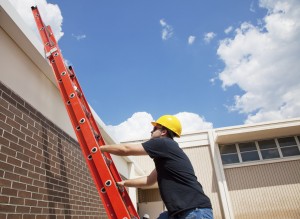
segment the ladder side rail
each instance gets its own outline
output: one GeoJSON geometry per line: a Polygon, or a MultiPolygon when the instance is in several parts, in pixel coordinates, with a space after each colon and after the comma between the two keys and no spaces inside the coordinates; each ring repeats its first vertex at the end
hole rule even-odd
{"type": "Polygon", "coordinates": [[[80,130],[84,138],[84,141],[79,143],[85,144],[92,155],[92,159],[87,161],[90,163],[93,162],[96,167],[97,171],[92,173],[100,176],[102,182],[105,186],[105,191],[107,194],[110,201],[107,200],[105,204],[108,209],[111,206],[113,206],[114,211],[109,213],[113,219],[115,214],[118,218],[122,218],[126,217],[130,218],[128,211],[120,195],[117,187],[114,183],[115,181],[109,170],[103,157],[99,149],[98,143],[95,137],[88,119],[81,105],[82,96],[79,96],[75,90],[70,76],[66,73],[66,69],[61,54],[58,49],[53,55],[58,70],[62,74],[62,82],[64,85],[67,93],[70,98],[71,105],[74,111],[76,118],[76,120],[79,124],[80,130]]]}
{"type": "MultiPolygon", "coordinates": [[[[84,140],[83,134],[80,130],[80,125],[76,122],[77,120],[69,99],[63,86],[62,81],[58,83],[61,90],[61,94],[64,96],[63,99],[65,103],[65,106],[69,115],[74,130],[84,157],[89,169],[91,173],[91,175],[95,183],[94,183],[96,187],[102,201],[102,203],[110,203],[110,201],[108,195],[104,192],[103,191],[104,186],[96,168],[94,162],[89,162],[91,158],[91,155],[86,144],[84,140]]],[[[106,212],[110,212],[111,215],[113,215],[112,218],[115,218],[114,210],[111,204],[104,204],[104,206],[106,210],[106,212]]],[[[58,71],[55,65],[52,65],[53,70],[56,72],[56,76],[58,79],[57,75],[58,71]]]]}
{"type": "MultiPolygon", "coordinates": [[[[70,70],[72,74],[72,78],[75,83],[75,84],[79,90],[80,93],[81,91],[82,98],[81,98],[84,105],[86,109],[91,115],[89,119],[93,128],[100,137],[99,138],[98,142],[100,146],[105,145],[105,142],[102,136],[98,126],[90,109],[89,105],[86,100],[86,98],[85,98],[77,78],[75,72],[73,68],[70,69],[70,70]]],[[[116,181],[120,181],[122,180],[113,162],[111,162],[110,165],[108,165],[116,181]]],[[[110,161],[112,161],[111,155],[108,153],[104,153],[105,157],[110,161]]]]}
{"type": "MultiPolygon", "coordinates": [[[[99,128],[96,123],[93,116],[89,106],[84,97],[84,93],[83,93],[77,78],[75,72],[73,68],[70,69],[72,77],[72,78],[75,83],[75,84],[81,93],[82,96],[81,99],[84,100],[84,104],[87,110],[91,115],[90,118],[91,124],[94,130],[96,130],[96,132],[100,134],[100,138],[98,142],[100,146],[105,144],[100,132],[99,128]]],[[[106,160],[108,164],[107,164],[113,176],[115,181],[117,181],[117,182],[122,180],[118,171],[117,170],[115,165],[113,161],[112,163],[112,158],[110,154],[108,153],[103,153],[107,160],[106,160]]],[[[136,212],[135,208],[132,202],[126,189],[124,187],[124,189],[120,191],[124,202],[130,212],[133,214],[136,212]]]]}
{"type": "MultiPolygon", "coordinates": [[[[116,218],[116,216],[114,212],[114,210],[110,202],[110,200],[108,196],[103,190],[104,186],[100,177],[97,169],[94,163],[88,161],[91,159],[90,155],[90,151],[89,151],[85,141],[79,125],[76,121],[77,121],[75,114],[71,105],[70,97],[68,96],[66,91],[60,74],[54,59],[53,56],[49,56],[49,60],[53,70],[55,74],[56,80],[58,84],[62,98],[64,102],[74,130],[86,162],[91,173],[91,175],[95,183],[95,185],[99,193],[102,203],[110,203],[108,204],[104,204],[104,206],[106,210],[110,214],[112,218],[116,218]]],[[[50,28],[49,25],[48,28],[50,28]]]]}
{"type": "MultiPolygon", "coordinates": [[[[78,127],[83,126],[81,129],[83,135],[78,135],[78,139],[79,139],[88,164],[92,163],[91,159],[87,159],[88,155],[87,147],[90,151],[97,146],[97,142],[94,135],[91,130],[92,129],[89,120],[80,103],[81,97],[76,96],[76,92],[74,89],[74,84],[72,84],[72,80],[68,76],[66,67],[63,61],[63,58],[58,46],[52,48],[47,41],[49,37],[45,37],[50,31],[50,36],[53,42],[57,42],[56,41],[49,26],[46,28],[40,28],[40,26],[45,27],[40,17],[36,15],[35,17],[38,22],[36,22],[39,28],[41,36],[45,44],[44,43],[46,53],[52,65],[58,83],[63,83],[65,87],[64,92],[61,91],[64,89],[60,89],[63,98],[65,103],[72,103],[66,105],[70,118],[73,122],[73,127],[75,131],[78,126],[76,126],[75,119],[82,125],[78,127]],[[74,113],[72,110],[68,110],[74,103],[74,113]],[[68,101],[66,101],[67,96],[68,97],[72,98],[68,101]],[[48,33],[44,32],[48,30],[48,33]],[[96,146],[94,147],[91,149],[92,146],[96,146]],[[69,94],[68,96],[67,91],[69,94]],[[61,76],[58,75],[61,74],[61,76]]],[[[98,171],[93,174],[93,178],[96,178],[101,170],[102,174],[100,177],[104,175],[103,170],[107,170],[103,179],[108,179],[106,182],[106,187],[115,188],[106,190],[114,196],[119,194],[115,192],[119,192],[117,187],[110,187],[113,184],[111,180],[112,178],[111,174],[108,169],[100,151],[94,156],[100,161],[92,164],[95,164],[98,171]]],[[[117,208],[117,216],[125,218],[123,214],[127,213],[126,207],[123,202],[118,202],[114,199],[115,204],[114,204],[117,208]],[[126,212],[118,214],[118,212],[122,212],[119,207],[124,208],[126,212]]],[[[106,211],[110,211],[110,210],[111,204],[107,203],[109,200],[105,200],[108,210],[106,211]]],[[[133,207],[133,212],[129,212],[138,218],[138,216],[133,207]]],[[[83,99],[86,104],[86,108],[90,109],[84,98],[83,99]]],[[[114,217],[114,213],[110,212],[112,218],[114,217]]],[[[95,128],[99,131],[99,135],[101,134],[96,125],[95,128]]],[[[93,173],[93,168],[90,167],[90,169],[93,173]]],[[[93,180],[97,183],[97,179],[93,180]]],[[[78,86],[79,86],[78,80],[77,82],[78,86]]],[[[100,179],[98,181],[102,183],[100,179]]],[[[129,206],[131,211],[131,206],[129,206]]],[[[132,216],[131,214],[127,216],[132,216]]],[[[62,87],[59,85],[60,88],[62,87]]],[[[126,197],[129,198],[129,196],[126,197]]]]}

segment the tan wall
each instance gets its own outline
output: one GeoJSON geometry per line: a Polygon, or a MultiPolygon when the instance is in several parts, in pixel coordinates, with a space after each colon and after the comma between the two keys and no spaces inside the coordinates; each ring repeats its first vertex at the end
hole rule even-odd
{"type": "Polygon", "coordinates": [[[225,174],[232,203],[235,219],[244,219],[261,218],[265,219],[300,218],[300,172],[299,174],[300,166],[300,160],[295,160],[293,161],[289,161],[248,166],[244,167],[231,168],[225,169],[225,174]]]}
{"type": "Polygon", "coordinates": [[[209,146],[203,146],[201,147],[184,148],[185,153],[187,154],[191,161],[193,165],[196,175],[198,179],[202,185],[205,193],[210,197],[212,203],[214,216],[215,219],[222,218],[221,206],[221,202],[218,193],[218,187],[212,160],[209,146]]]}

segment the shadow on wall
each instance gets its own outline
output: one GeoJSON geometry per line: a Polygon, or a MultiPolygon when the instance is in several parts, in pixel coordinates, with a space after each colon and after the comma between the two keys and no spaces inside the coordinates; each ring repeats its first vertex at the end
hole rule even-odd
{"type": "Polygon", "coordinates": [[[62,210],[58,208],[61,203],[63,206],[63,213],[65,219],[71,219],[71,212],[68,183],[66,172],[66,168],[64,159],[62,151],[62,145],[61,141],[62,137],[61,134],[58,134],[57,153],[60,161],[59,170],[59,174],[55,175],[55,174],[51,172],[50,156],[49,149],[49,142],[45,139],[48,139],[48,127],[46,123],[42,122],[42,128],[43,150],[43,156],[45,161],[46,179],[46,186],[48,195],[49,207],[49,219],[56,219],[56,215],[61,212],[56,212],[56,209],[62,210]]]}

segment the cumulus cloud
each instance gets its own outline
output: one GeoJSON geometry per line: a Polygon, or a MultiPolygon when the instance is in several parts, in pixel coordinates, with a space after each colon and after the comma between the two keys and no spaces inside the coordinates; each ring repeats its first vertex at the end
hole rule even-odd
{"type": "Polygon", "coordinates": [[[28,26],[31,29],[35,32],[38,37],[39,40],[40,38],[33,16],[31,10],[31,6],[38,6],[38,8],[43,20],[46,25],[50,25],[53,32],[57,41],[65,34],[62,31],[62,24],[63,18],[61,14],[61,12],[58,6],[59,5],[49,3],[48,4],[46,0],[9,0],[13,6],[28,26]]]}
{"type": "Polygon", "coordinates": [[[208,43],[217,35],[213,32],[208,32],[210,33],[205,33],[204,36],[204,42],[207,43],[208,43]]]}
{"type": "Polygon", "coordinates": [[[189,36],[188,40],[188,44],[191,45],[195,42],[196,38],[197,37],[190,35],[192,36],[189,36]]]}
{"type": "Polygon", "coordinates": [[[168,24],[167,23],[164,19],[161,19],[160,21],[160,25],[161,25],[163,29],[162,30],[162,39],[165,40],[166,40],[172,37],[173,33],[173,27],[168,24]]]}
{"type": "Polygon", "coordinates": [[[247,115],[246,123],[253,123],[277,119],[290,118],[300,116],[300,64],[299,60],[300,48],[300,1],[295,0],[283,1],[276,0],[272,1],[268,0],[261,0],[259,3],[260,7],[266,8],[268,12],[264,18],[262,23],[257,26],[250,23],[243,23],[236,31],[234,38],[227,38],[221,41],[217,53],[225,64],[225,68],[219,75],[223,88],[237,85],[245,92],[241,95],[238,95],[234,97],[235,102],[231,109],[247,115]]]}
{"type": "MultiPolygon", "coordinates": [[[[157,118],[153,119],[150,113],[144,112],[138,112],[133,114],[131,118],[128,119],[120,124],[115,126],[109,125],[107,127],[109,133],[116,139],[120,142],[148,139],[151,137],[151,132],[152,128],[151,122],[156,120],[157,118]]],[[[175,115],[181,122],[183,130],[183,133],[196,132],[205,129],[209,129],[213,127],[212,123],[204,121],[205,119],[196,114],[187,112],[182,112],[175,115]]]]}

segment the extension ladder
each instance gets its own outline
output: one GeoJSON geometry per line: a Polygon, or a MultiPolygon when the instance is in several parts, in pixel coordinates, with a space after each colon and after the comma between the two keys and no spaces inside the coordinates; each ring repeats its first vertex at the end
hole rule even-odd
{"type": "Polygon", "coordinates": [[[102,153],[99,148],[105,143],[80,86],[72,66],[66,67],[63,57],[57,43],[50,26],[45,26],[43,22],[37,7],[33,6],[31,9],[44,46],[45,54],[51,65],[63,100],[83,154],[87,163],[93,179],[109,218],[114,219],[140,219],[125,188],[119,188],[116,183],[122,180],[113,162],[109,153],[102,153]]]}

